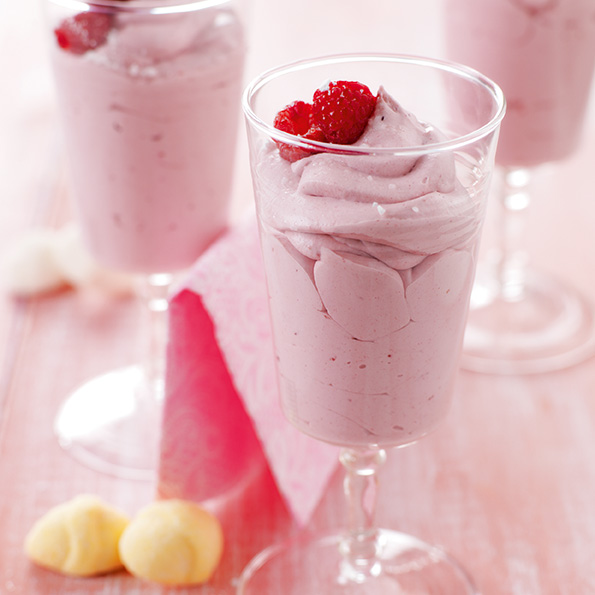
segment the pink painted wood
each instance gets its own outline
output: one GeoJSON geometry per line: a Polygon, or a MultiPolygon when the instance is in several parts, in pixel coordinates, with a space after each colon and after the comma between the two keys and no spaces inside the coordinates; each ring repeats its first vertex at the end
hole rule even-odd
{"type": "MultiPolygon", "coordinates": [[[[591,360],[562,372],[524,377],[492,377],[460,372],[452,414],[439,430],[415,446],[392,453],[381,478],[379,522],[440,544],[465,563],[485,595],[575,595],[595,593],[595,361],[591,360]]],[[[88,377],[117,365],[131,363],[140,352],[140,345],[128,339],[140,332],[141,316],[135,300],[110,298],[96,293],[67,291],[28,300],[17,299],[0,292],[0,595],[100,594],[104,595],[186,593],[226,595],[234,592],[234,582],[249,557],[266,544],[284,538],[296,530],[268,478],[221,511],[226,533],[226,551],[222,565],[210,585],[192,590],[170,590],[121,574],[86,580],[66,578],[32,566],[22,553],[23,538],[33,522],[50,507],[82,492],[93,492],[132,513],[154,497],[154,485],[108,478],[82,467],[61,451],[52,433],[52,420],[65,394],[88,377]]],[[[44,50],[39,6],[32,0],[21,0],[0,6],[0,188],[0,253],[9,248],[23,233],[37,226],[57,226],[69,219],[68,188],[44,50]]],[[[299,30],[277,25],[287,20],[288,3],[253,0],[250,15],[254,38],[248,76],[281,60],[329,51],[370,49],[439,54],[439,1],[381,1],[368,10],[384,10],[377,30],[359,31],[360,14],[344,12],[345,0],[302,1],[301,23],[311,35],[306,52],[299,30]],[[432,14],[425,30],[418,26],[424,14],[432,14]],[[330,30],[329,16],[338,16],[330,30]],[[316,9],[320,18],[310,19],[316,9]]],[[[539,266],[573,282],[595,300],[594,196],[595,125],[591,116],[582,147],[572,159],[540,174],[537,185],[543,196],[535,202],[527,240],[532,257],[539,266]]],[[[339,527],[342,520],[341,475],[335,475],[312,519],[313,528],[339,527]]],[[[236,184],[238,205],[250,200],[244,146],[236,184]]]]}

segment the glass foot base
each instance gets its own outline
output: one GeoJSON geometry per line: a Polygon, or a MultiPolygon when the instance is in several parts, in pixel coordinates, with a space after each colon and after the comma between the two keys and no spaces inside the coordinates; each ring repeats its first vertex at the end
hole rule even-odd
{"type": "Polygon", "coordinates": [[[113,371],[92,379],[76,389],[63,404],[55,420],[54,429],[60,444],[67,452],[84,465],[97,471],[123,478],[149,481],[155,479],[158,461],[161,415],[161,387],[151,387],[147,381],[140,366],[132,366],[113,371]]]}
{"type": "Polygon", "coordinates": [[[272,546],[254,558],[241,575],[237,595],[261,595],[268,593],[283,595],[464,595],[479,593],[467,573],[442,550],[403,533],[386,530],[379,530],[377,562],[364,576],[346,562],[340,552],[341,536],[333,535],[313,539],[306,536],[279,546],[272,546]]]}
{"type": "Polygon", "coordinates": [[[465,369],[479,372],[500,374],[539,373],[558,370],[580,363],[595,353],[595,317],[592,304],[576,291],[551,278],[532,272],[518,295],[513,292],[505,295],[497,289],[492,290],[488,282],[479,278],[474,286],[468,323],[466,328],[461,366],[465,369]]]}

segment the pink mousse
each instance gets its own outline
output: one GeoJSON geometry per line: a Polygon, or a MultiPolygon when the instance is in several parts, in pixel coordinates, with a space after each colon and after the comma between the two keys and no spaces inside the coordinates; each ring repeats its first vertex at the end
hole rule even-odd
{"type": "MultiPolygon", "coordinates": [[[[415,157],[318,154],[291,164],[283,160],[272,144],[259,159],[255,179],[283,408],[289,420],[304,433],[333,444],[351,446],[377,445],[392,446],[411,442],[433,429],[445,416],[449,404],[473,277],[475,248],[483,214],[479,199],[470,195],[456,178],[452,152],[415,157]]],[[[418,146],[434,142],[441,137],[436,130],[421,124],[381,90],[374,114],[357,146],[418,146]]]]}
{"type": "Polygon", "coordinates": [[[507,113],[501,128],[497,154],[498,163],[509,166],[529,166],[561,159],[572,153],[578,144],[588,98],[595,59],[595,6],[592,0],[447,0],[445,7],[447,47],[450,58],[470,65],[496,81],[502,88],[507,99],[507,113]]]}
{"type": "Polygon", "coordinates": [[[239,111],[244,52],[242,28],[236,14],[224,8],[210,8],[193,12],[156,16],[120,12],[105,44],[80,56],[63,50],[54,44],[52,50],[59,103],[62,113],[77,206],[85,237],[93,253],[102,263],[117,269],[149,273],[172,271],[190,266],[226,225],[239,111]]]}

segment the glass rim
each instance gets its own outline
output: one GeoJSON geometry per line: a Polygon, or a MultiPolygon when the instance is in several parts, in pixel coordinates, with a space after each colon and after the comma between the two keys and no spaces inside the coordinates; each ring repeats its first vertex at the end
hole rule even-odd
{"type": "Polygon", "coordinates": [[[244,90],[242,97],[242,106],[246,119],[256,128],[274,140],[309,149],[318,149],[319,151],[338,154],[386,154],[407,156],[439,151],[451,151],[468,145],[490,134],[497,129],[505,114],[506,102],[503,91],[494,81],[473,68],[455,62],[414,55],[391,53],[341,53],[299,60],[268,69],[251,81],[244,90]],[[312,66],[337,63],[360,62],[372,62],[402,63],[429,67],[458,75],[470,81],[474,81],[481,87],[485,88],[494,98],[495,112],[488,122],[468,133],[447,140],[415,146],[401,147],[383,147],[342,145],[306,139],[277,129],[272,124],[261,119],[252,108],[252,100],[266,84],[284,74],[307,69],[312,66]]]}
{"type": "Polygon", "coordinates": [[[170,14],[192,12],[231,3],[233,0],[129,0],[125,2],[121,0],[48,0],[48,2],[65,8],[79,12],[85,12],[94,9],[101,11],[113,10],[114,12],[129,13],[170,14]]]}

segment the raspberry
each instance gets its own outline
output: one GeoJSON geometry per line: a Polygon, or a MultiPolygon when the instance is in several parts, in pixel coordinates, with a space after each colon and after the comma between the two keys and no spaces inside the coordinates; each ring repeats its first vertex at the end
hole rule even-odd
{"type": "MultiPolygon", "coordinates": [[[[284,132],[310,140],[325,142],[326,138],[320,129],[312,123],[311,117],[312,105],[301,101],[296,101],[287,106],[277,114],[274,120],[274,127],[284,132]]],[[[313,154],[317,151],[315,151],[285,143],[277,142],[281,157],[288,161],[293,162],[313,154]]]]}
{"type": "Polygon", "coordinates": [[[340,144],[352,144],[361,136],[376,105],[376,99],[367,86],[357,82],[345,81],[329,82],[328,87],[317,90],[314,94],[311,118],[323,132],[329,142],[340,144]]]}
{"type": "Polygon", "coordinates": [[[82,54],[89,50],[95,49],[105,43],[109,32],[112,26],[112,19],[111,15],[97,12],[83,12],[63,20],[60,25],[54,32],[58,45],[63,49],[71,52],[75,54],[82,54]]]}
{"type": "MultiPolygon", "coordinates": [[[[301,101],[291,103],[278,113],[274,121],[275,128],[306,139],[339,144],[352,144],[361,136],[376,106],[376,99],[367,86],[357,82],[345,81],[332,82],[324,89],[319,89],[315,92],[312,104],[301,101]]],[[[293,162],[317,152],[277,141],[281,157],[293,162]]]]}
{"type": "Polygon", "coordinates": [[[295,135],[302,135],[308,132],[310,128],[310,120],[312,105],[301,101],[295,101],[287,106],[276,115],[274,122],[274,127],[285,132],[295,135]]]}

